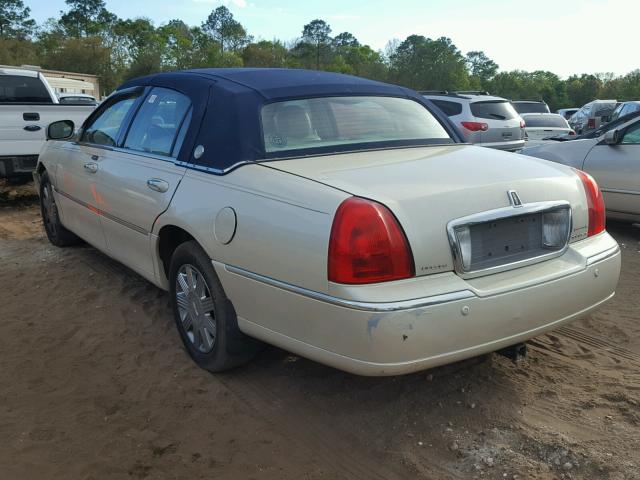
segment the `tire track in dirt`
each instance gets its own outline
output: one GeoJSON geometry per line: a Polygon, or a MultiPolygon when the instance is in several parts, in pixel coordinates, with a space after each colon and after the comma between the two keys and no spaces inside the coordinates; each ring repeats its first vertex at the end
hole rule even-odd
{"type": "Polygon", "coordinates": [[[245,371],[234,372],[233,377],[219,377],[220,381],[254,411],[266,413],[262,418],[279,427],[286,429],[296,447],[305,449],[311,456],[317,458],[319,465],[331,465],[344,474],[344,478],[358,480],[392,480],[406,478],[406,469],[402,474],[353,442],[346,440],[353,433],[334,423],[323,415],[310,415],[308,410],[302,409],[289,399],[280,396],[269,384],[269,380],[257,372],[245,371]]]}

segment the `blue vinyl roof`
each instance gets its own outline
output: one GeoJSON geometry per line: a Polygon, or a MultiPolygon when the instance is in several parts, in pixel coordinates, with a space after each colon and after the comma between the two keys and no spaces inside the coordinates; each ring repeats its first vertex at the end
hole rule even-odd
{"type": "Polygon", "coordinates": [[[266,159],[260,113],[263,105],[270,102],[296,98],[357,95],[392,96],[412,99],[425,106],[443,125],[455,141],[461,140],[448,118],[423,97],[407,88],[343,74],[311,70],[263,68],[208,68],[155,74],[127,81],[118,90],[144,86],[156,86],[174,89],[190,97],[193,107],[191,126],[178,156],[179,161],[218,173],[222,173],[242,163],[266,159]],[[193,149],[199,145],[205,146],[205,154],[197,160],[193,158],[193,149]]]}

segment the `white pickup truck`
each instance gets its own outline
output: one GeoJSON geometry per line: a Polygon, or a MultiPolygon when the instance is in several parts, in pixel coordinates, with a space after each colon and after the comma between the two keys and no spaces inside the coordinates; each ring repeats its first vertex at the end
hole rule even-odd
{"type": "Polygon", "coordinates": [[[78,127],[94,109],[92,105],[78,105],[59,103],[57,96],[42,74],[35,70],[12,68],[0,68],[0,178],[8,178],[12,180],[30,177],[37,164],[38,156],[45,139],[45,130],[50,123],[60,120],[72,120],[78,127]]]}

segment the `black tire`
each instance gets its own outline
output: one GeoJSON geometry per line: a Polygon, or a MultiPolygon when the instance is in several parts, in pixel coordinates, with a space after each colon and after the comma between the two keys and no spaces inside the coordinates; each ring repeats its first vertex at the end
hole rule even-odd
{"type": "Polygon", "coordinates": [[[72,232],[65,228],[60,221],[57,206],[53,195],[52,186],[46,171],[42,173],[40,183],[40,205],[44,228],[49,241],[54,245],[60,247],[75,245],[81,242],[81,239],[72,232]]]}
{"type": "MultiPolygon", "coordinates": [[[[212,372],[219,372],[230,369],[248,362],[260,350],[262,343],[245,335],[238,329],[236,314],[232,304],[226,296],[209,257],[196,241],[189,241],[178,246],[171,258],[169,277],[170,293],[173,313],[177,328],[184,345],[191,358],[202,368],[212,372]],[[206,290],[196,295],[196,287],[192,290],[183,287],[190,270],[194,278],[201,280],[204,278],[206,290]],[[215,324],[215,336],[210,335],[211,328],[205,331],[196,328],[196,323],[203,325],[206,321],[215,324]],[[194,306],[194,298],[200,298],[202,302],[194,306]],[[179,275],[184,283],[180,284],[179,275]],[[207,338],[206,342],[201,340],[207,338]],[[188,316],[187,320],[182,320],[188,316]]],[[[202,285],[195,280],[194,285],[202,285]]]]}

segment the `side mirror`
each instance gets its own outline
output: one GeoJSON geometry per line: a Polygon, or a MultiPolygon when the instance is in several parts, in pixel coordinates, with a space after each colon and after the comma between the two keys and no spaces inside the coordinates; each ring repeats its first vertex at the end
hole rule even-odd
{"type": "Polygon", "coordinates": [[[607,131],[604,136],[604,141],[606,144],[611,146],[616,145],[620,142],[620,133],[617,129],[614,129],[607,131]]]}
{"type": "Polygon", "coordinates": [[[48,140],[65,140],[71,138],[74,134],[75,126],[73,121],[69,120],[62,120],[51,123],[47,128],[46,136],[48,140]]]}

